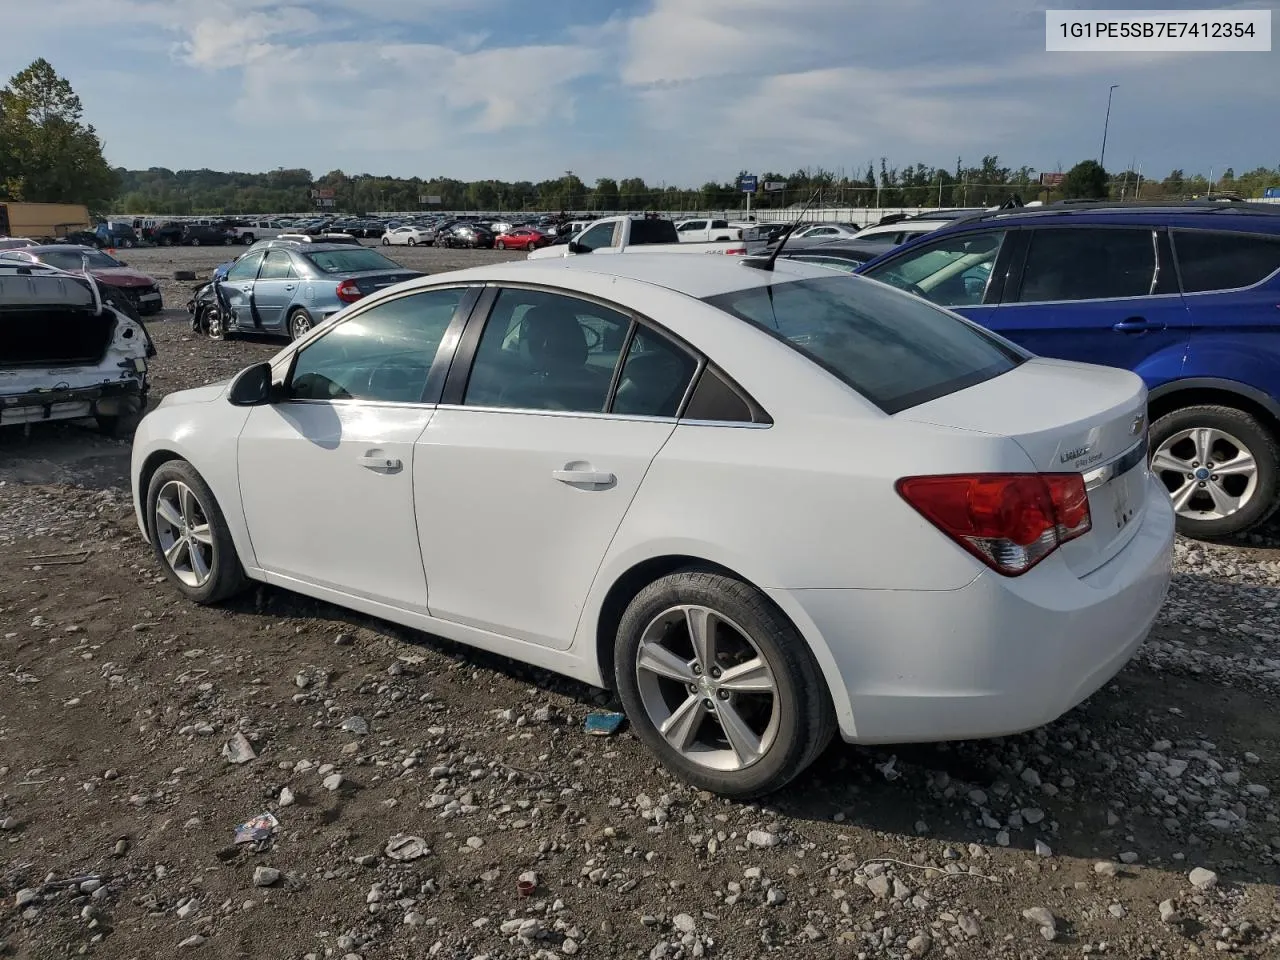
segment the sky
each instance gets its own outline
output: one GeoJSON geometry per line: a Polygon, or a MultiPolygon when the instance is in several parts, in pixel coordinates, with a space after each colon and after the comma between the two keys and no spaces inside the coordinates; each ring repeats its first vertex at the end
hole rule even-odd
{"type": "Polygon", "coordinates": [[[1199,8],[1209,3],[998,0],[266,0],[2,0],[5,42],[0,45],[0,76],[8,77],[41,55],[73,83],[115,166],[261,171],[280,167],[381,175],[539,181],[572,171],[588,183],[605,176],[683,185],[732,180],[740,170],[759,173],[817,167],[860,175],[882,156],[892,165],[978,165],[983,154],[997,154],[1003,165],[1053,171],[1099,155],[1109,86],[1115,84],[1105,159],[1109,170],[1140,163],[1146,176],[1280,165],[1280,141],[1274,121],[1280,53],[1045,53],[1045,8],[1199,8]]]}

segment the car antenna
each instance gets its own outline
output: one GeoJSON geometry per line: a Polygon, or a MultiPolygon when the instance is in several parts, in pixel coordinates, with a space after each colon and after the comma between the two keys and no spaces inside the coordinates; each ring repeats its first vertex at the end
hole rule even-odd
{"type": "Polygon", "coordinates": [[[804,216],[820,192],[815,190],[793,222],[788,226],[779,239],[778,244],[767,258],[744,258],[744,264],[750,267],[767,271],[773,271],[775,262],[784,247],[786,242],[802,221],[804,216]]]}

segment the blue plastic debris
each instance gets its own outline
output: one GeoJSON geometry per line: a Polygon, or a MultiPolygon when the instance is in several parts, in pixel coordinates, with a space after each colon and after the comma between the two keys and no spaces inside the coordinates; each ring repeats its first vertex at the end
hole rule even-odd
{"type": "Polygon", "coordinates": [[[589,713],[586,718],[584,728],[588,735],[597,736],[611,736],[616,734],[625,720],[625,715],[619,712],[602,711],[589,713]]]}

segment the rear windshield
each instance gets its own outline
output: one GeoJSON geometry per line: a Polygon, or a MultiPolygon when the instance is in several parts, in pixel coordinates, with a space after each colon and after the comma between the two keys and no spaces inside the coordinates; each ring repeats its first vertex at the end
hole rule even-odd
{"type": "Polygon", "coordinates": [[[89,269],[104,269],[119,268],[123,266],[121,262],[99,251],[87,250],[82,252],[78,250],[44,252],[38,256],[41,261],[51,266],[70,271],[80,271],[86,262],[89,269]]]}
{"type": "Polygon", "coordinates": [[[1013,369],[1028,358],[1029,354],[922,300],[862,278],[838,276],[785,282],[708,298],[704,301],[773,334],[858,391],[886,413],[892,414],[985,381],[1013,369]]]}
{"type": "Polygon", "coordinates": [[[318,251],[305,254],[306,258],[322,272],[331,274],[381,270],[398,270],[403,268],[374,250],[364,248],[346,250],[318,251]]]}

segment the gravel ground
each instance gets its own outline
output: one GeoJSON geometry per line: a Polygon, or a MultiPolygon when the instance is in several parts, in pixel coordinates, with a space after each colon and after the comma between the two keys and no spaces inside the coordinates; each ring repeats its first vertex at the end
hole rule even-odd
{"type": "MultiPolygon", "coordinates": [[[[73,424],[0,432],[0,940],[14,957],[476,958],[755,957],[782,951],[802,957],[1111,957],[1280,956],[1280,773],[1279,540],[1270,532],[1237,547],[1180,543],[1172,595],[1151,639],[1114,682],[1056,724],[1020,737],[886,750],[834,745],[803,778],[764,805],[726,802],[674,782],[627,731],[603,739],[583,735],[584,716],[608,701],[597,690],[266,586],[213,610],[179,601],[137,535],[127,497],[127,445],[73,424]],[[280,824],[268,841],[235,845],[235,826],[268,811],[280,824]]],[[[156,323],[155,394],[220,379],[279,348],[279,343],[196,340],[182,322],[156,323]]],[[[131,251],[130,263],[158,271],[212,268],[224,251],[131,251]]],[[[394,251],[397,259],[435,271],[499,256],[465,251],[394,251]]]]}

